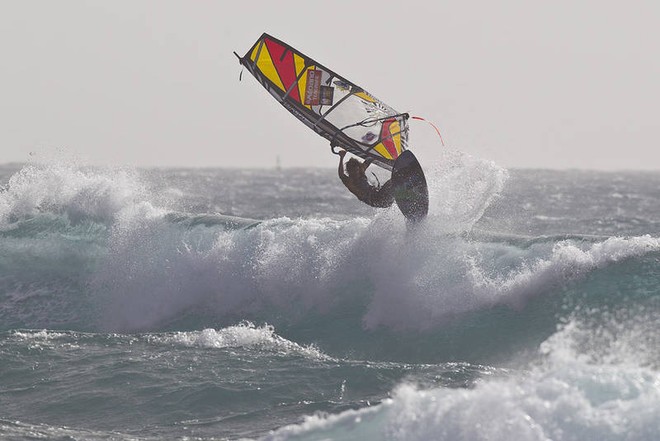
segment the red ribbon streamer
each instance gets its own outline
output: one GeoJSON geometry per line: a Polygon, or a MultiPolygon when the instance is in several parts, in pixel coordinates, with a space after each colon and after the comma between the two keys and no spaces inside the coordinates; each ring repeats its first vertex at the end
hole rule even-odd
{"type": "Polygon", "coordinates": [[[418,120],[423,121],[429,124],[434,128],[440,139],[443,146],[445,146],[441,133],[437,126],[431,122],[421,117],[415,116],[410,117],[415,120],[418,120]]]}

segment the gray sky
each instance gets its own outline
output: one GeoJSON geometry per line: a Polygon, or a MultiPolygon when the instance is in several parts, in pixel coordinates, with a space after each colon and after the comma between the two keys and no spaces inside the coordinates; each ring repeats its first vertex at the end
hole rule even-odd
{"type": "MultiPolygon", "coordinates": [[[[274,166],[278,154],[283,166],[333,166],[336,162],[326,143],[287,113],[246,71],[239,83],[240,66],[231,51],[243,54],[265,30],[360,85],[395,108],[436,122],[448,147],[510,167],[621,169],[660,169],[660,50],[660,4],[656,1],[439,1],[334,0],[330,2],[305,1],[249,1],[133,0],[93,1],[71,0],[0,0],[0,162],[24,161],[59,150],[95,164],[154,166],[274,166]]],[[[430,158],[442,149],[432,128],[412,122],[411,147],[420,158],[430,158]]]]}

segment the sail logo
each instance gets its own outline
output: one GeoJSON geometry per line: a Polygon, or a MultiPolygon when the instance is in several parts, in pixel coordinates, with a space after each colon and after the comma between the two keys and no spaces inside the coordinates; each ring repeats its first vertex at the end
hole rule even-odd
{"type": "Polygon", "coordinates": [[[329,86],[324,86],[321,84],[322,80],[323,71],[317,69],[307,70],[305,94],[304,104],[309,106],[326,105],[333,105],[334,88],[329,86]]]}
{"type": "Polygon", "coordinates": [[[320,100],[320,93],[322,72],[318,70],[309,70],[307,73],[306,87],[304,105],[318,105],[320,100]]]}

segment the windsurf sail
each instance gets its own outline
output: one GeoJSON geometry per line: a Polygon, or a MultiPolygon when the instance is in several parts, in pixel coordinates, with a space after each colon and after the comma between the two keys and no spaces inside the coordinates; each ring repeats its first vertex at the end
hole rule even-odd
{"type": "Polygon", "coordinates": [[[373,163],[391,171],[395,161],[407,147],[408,127],[408,114],[398,112],[363,89],[285,43],[264,33],[243,57],[236,54],[243,66],[293,115],[321,136],[329,140],[333,149],[338,146],[363,159],[372,159],[373,163]]]}

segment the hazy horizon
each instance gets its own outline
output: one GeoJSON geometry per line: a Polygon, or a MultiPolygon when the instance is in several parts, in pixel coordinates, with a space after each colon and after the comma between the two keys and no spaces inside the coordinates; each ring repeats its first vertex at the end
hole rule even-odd
{"type": "MultiPolygon", "coordinates": [[[[72,164],[83,167],[114,168],[120,169],[129,168],[145,170],[155,169],[172,170],[180,169],[183,170],[225,169],[236,170],[257,170],[261,171],[274,170],[316,169],[332,171],[336,171],[336,164],[332,165],[282,165],[278,168],[275,164],[271,166],[263,165],[246,166],[240,165],[146,165],[124,164],[101,164],[82,161],[60,161],[56,159],[50,159],[43,161],[8,162],[0,163],[0,167],[8,167],[15,166],[19,168],[30,165],[37,164],[41,165],[54,164],[72,164]]],[[[644,173],[655,174],[660,173],[660,168],[654,169],[611,169],[579,168],[575,167],[565,168],[522,167],[514,166],[504,167],[507,171],[534,171],[557,172],[574,172],[623,174],[634,173],[644,173]]],[[[495,164],[499,164],[492,160],[495,164]]]]}

